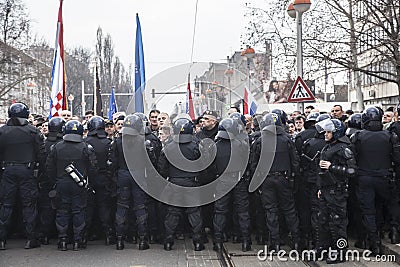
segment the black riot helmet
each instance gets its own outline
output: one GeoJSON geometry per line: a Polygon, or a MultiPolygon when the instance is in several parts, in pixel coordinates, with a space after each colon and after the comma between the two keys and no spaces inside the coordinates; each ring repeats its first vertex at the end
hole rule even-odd
{"type": "Polygon", "coordinates": [[[318,117],[318,116],[322,115],[318,112],[313,112],[309,114],[306,119],[306,123],[308,121],[313,121],[315,122],[318,117]]]}
{"type": "Polygon", "coordinates": [[[230,118],[234,119],[241,123],[241,124],[246,125],[246,119],[244,115],[238,112],[235,112],[231,114],[230,113],[229,118],[230,118]]]}
{"type": "Polygon", "coordinates": [[[264,116],[260,122],[259,123],[261,131],[264,127],[271,125],[280,126],[282,126],[282,124],[281,119],[279,115],[275,113],[271,113],[264,115],[264,116]]]}
{"type": "Polygon", "coordinates": [[[173,130],[174,134],[178,135],[179,134],[186,134],[193,135],[194,125],[192,121],[186,118],[180,118],[175,121],[173,125],[173,130]]]}
{"type": "Polygon", "coordinates": [[[29,109],[27,105],[21,102],[18,102],[11,105],[8,110],[8,114],[9,118],[22,118],[26,119],[28,118],[30,113],[29,109]]]}
{"type": "Polygon", "coordinates": [[[66,123],[65,124],[63,128],[63,133],[64,135],[71,134],[76,134],[82,136],[84,131],[84,128],[80,122],[76,120],[71,120],[66,123]]]}
{"type": "Polygon", "coordinates": [[[149,121],[147,117],[144,113],[138,112],[133,113],[138,116],[142,119],[143,123],[145,126],[149,126],[149,121]]]}
{"type": "Polygon", "coordinates": [[[88,121],[87,128],[89,132],[96,130],[104,130],[105,128],[105,121],[102,117],[98,116],[94,116],[88,121]]]}
{"type": "Polygon", "coordinates": [[[315,122],[318,123],[322,121],[327,119],[331,119],[331,116],[329,114],[325,113],[323,114],[321,114],[317,117],[315,122]]]}
{"type": "Polygon", "coordinates": [[[350,116],[347,122],[347,126],[350,128],[358,129],[362,129],[362,122],[361,124],[362,114],[360,113],[355,113],[350,116]]]}
{"type": "Polygon", "coordinates": [[[319,112],[313,112],[309,114],[306,119],[304,123],[304,128],[307,129],[314,125],[316,122],[316,120],[320,114],[319,112]]]}
{"type": "Polygon", "coordinates": [[[62,117],[55,117],[51,118],[48,124],[48,129],[49,133],[62,133],[63,131],[63,126],[64,126],[66,122],[65,121],[62,117]]]}
{"type": "Polygon", "coordinates": [[[218,126],[218,132],[216,136],[218,139],[218,137],[224,139],[232,139],[239,134],[239,128],[238,121],[234,119],[230,118],[226,118],[221,121],[218,126]]]}
{"type": "Polygon", "coordinates": [[[381,123],[382,121],[382,113],[378,108],[374,107],[370,107],[363,111],[361,119],[362,128],[366,128],[364,127],[371,122],[374,121],[381,123]]]}
{"type": "Polygon", "coordinates": [[[123,134],[132,135],[144,135],[145,133],[145,129],[143,124],[143,120],[138,115],[134,114],[133,114],[125,117],[123,124],[122,132],[123,134]]]}
{"type": "Polygon", "coordinates": [[[286,112],[280,109],[275,109],[270,112],[273,113],[274,113],[278,115],[282,124],[285,125],[287,121],[287,114],[285,113],[286,112]]]}

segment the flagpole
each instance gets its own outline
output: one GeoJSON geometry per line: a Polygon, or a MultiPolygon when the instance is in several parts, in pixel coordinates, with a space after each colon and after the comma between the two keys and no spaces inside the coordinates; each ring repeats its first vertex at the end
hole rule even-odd
{"type": "Polygon", "coordinates": [[[93,82],[94,80],[93,86],[94,84],[93,95],[93,110],[95,115],[97,115],[96,112],[97,102],[96,85],[96,81],[97,65],[97,59],[96,57],[94,61],[94,65],[93,69],[94,67],[93,75],[94,79],[93,82]]]}

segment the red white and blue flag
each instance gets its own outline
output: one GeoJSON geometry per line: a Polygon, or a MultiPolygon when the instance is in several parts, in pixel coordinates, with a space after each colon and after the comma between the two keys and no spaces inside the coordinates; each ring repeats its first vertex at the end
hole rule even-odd
{"type": "Polygon", "coordinates": [[[248,114],[253,115],[256,113],[257,109],[257,105],[255,100],[251,92],[248,92],[247,88],[244,88],[244,97],[243,102],[244,100],[243,107],[243,114],[248,114]]]}
{"type": "Polygon", "coordinates": [[[55,117],[59,116],[61,111],[67,109],[66,88],[66,82],[65,63],[64,56],[63,33],[62,8],[63,0],[60,0],[60,4],[59,8],[58,17],[56,37],[53,65],[52,71],[51,90],[50,108],[50,112],[49,117],[55,117]]]}
{"type": "Polygon", "coordinates": [[[186,102],[186,112],[191,118],[193,120],[195,119],[194,108],[192,96],[190,86],[190,74],[188,74],[188,83],[187,87],[186,102]]]}

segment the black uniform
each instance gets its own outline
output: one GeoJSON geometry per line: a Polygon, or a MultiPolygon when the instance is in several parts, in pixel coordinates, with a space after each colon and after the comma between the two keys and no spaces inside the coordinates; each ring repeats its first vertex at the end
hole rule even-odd
{"type": "Polygon", "coordinates": [[[319,163],[315,160],[311,161],[317,153],[317,151],[321,151],[325,143],[323,135],[322,138],[313,139],[311,143],[309,141],[317,135],[317,131],[314,126],[310,126],[310,127],[296,135],[295,142],[296,149],[300,157],[300,174],[296,177],[295,194],[296,204],[297,210],[301,211],[299,214],[299,221],[300,239],[302,247],[307,247],[308,243],[311,239],[311,198],[316,198],[316,193],[315,180],[317,174],[315,170],[316,164],[319,163]],[[307,149],[307,154],[305,153],[304,149],[307,149]]]}
{"type": "Polygon", "coordinates": [[[254,173],[260,158],[261,153],[275,154],[269,174],[264,172],[256,173],[252,177],[261,175],[266,177],[261,187],[261,198],[266,214],[266,218],[267,226],[270,232],[270,244],[275,250],[279,250],[280,239],[279,232],[279,222],[278,218],[280,210],[286,219],[286,223],[296,244],[298,241],[298,230],[299,222],[295,208],[293,192],[293,186],[289,180],[293,177],[291,173],[297,173],[299,169],[299,158],[293,143],[284,130],[282,126],[269,125],[263,128],[261,138],[257,139],[254,144],[254,152],[251,156],[252,168],[252,173],[254,173]],[[267,145],[276,137],[276,150],[267,145]],[[269,127],[276,127],[276,136],[274,133],[269,127]]]}
{"type": "MultiPolygon", "coordinates": [[[[144,136],[142,135],[135,136],[123,135],[114,140],[112,145],[111,160],[112,163],[111,168],[113,172],[117,172],[117,207],[115,221],[117,238],[122,239],[127,232],[128,211],[131,207],[135,214],[138,234],[141,242],[143,250],[148,248],[147,240],[148,236],[148,215],[146,207],[147,194],[143,191],[133,177],[126,162],[123,147],[123,138],[127,138],[126,142],[132,143],[128,146],[138,153],[146,153],[144,145],[144,136]]],[[[137,163],[132,171],[139,179],[143,179],[145,175],[145,161],[137,163]]],[[[122,248],[116,248],[119,249],[123,249],[123,245],[122,248]]]]}
{"type": "Polygon", "coordinates": [[[347,240],[347,227],[348,221],[347,214],[348,178],[354,176],[356,167],[354,155],[349,147],[350,141],[346,136],[342,136],[334,142],[328,144],[322,149],[320,159],[331,162],[331,165],[328,170],[320,169],[319,177],[317,183],[320,190],[319,205],[317,216],[318,229],[320,238],[315,241],[319,242],[316,247],[332,247],[336,250],[340,250],[345,248],[339,246],[338,240],[341,239],[347,240]]]}
{"type": "MultiPolygon", "coordinates": [[[[315,240],[320,238],[318,229],[319,225],[317,219],[319,201],[317,197],[318,188],[317,184],[319,169],[318,164],[320,156],[320,153],[326,144],[324,134],[320,134],[316,132],[314,137],[305,141],[300,151],[301,176],[303,177],[303,184],[299,187],[304,187],[304,191],[299,191],[304,199],[299,199],[301,204],[300,207],[301,213],[299,214],[301,235],[307,241],[313,240],[315,244],[319,242],[315,240]]],[[[310,244],[302,244],[308,246],[310,244]]]]}
{"type": "Polygon", "coordinates": [[[26,248],[37,247],[35,234],[37,214],[37,203],[38,193],[37,178],[34,177],[34,168],[38,161],[43,168],[45,157],[45,149],[42,135],[37,128],[29,124],[26,119],[18,118],[10,118],[3,127],[0,127],[0,161],[3,162],[4,170],[0,185],[0,195],[2,204],[0,208],[0,242],[5,242],[7,235],[7,229],[11,221],[11,217],[17,196],[17,192],[19,192],[19,196],[22,207],[22,213],[28,240],[33,242],[30,245],[28,242],[26,248]]]}
{"type": "MultiPolygon", "coordinates": [[[[265,245],[265,241],[267,240],[267,229],[265,221],[265,211],[261,199],[261,187],[250,194],[250,209],[252,210],[251,217],[251,221],[255,230],[256,234],[255,238],[258,245],[265,245]]],[[[257,139],[261,137],[261,131],[257,130],[251,134],[249,139],[250,143],[250,155],[254,153],[255,148],[254,144],[257,139]]],[[[251,155],[249,158],[249,166],[247,175],[251,178],[251,169],[253,165],[256,166],[259,162],[253,163],[251,162],[252,158],[251,155]]]]}
{"type": "Polygon", "coordinates": [[[393,165],[397,176],[400,171],[400,155],[399,142],[396,134],[386,131],[379,130],[375,131],[363,130],[353,134],[352,141],[359,169],[358,173],[356,190],[362,211],[363,223],[367,230],[369,236],[371,248],[374,250],[379,244],[377,233],[375,201],[377,197],[383,199],[389,210],[391,217],[389,222],[396,233],[399,225],[399,213],[398,198],[395,185],[393,181],[393,165]]]}
{"type": "Polygon", "coordinates": [[[85,221],[87,201],[87,189],[79,186],[65,170],[69,164],[73,164],[80,173],[85,177],[87,176],[92,177],[96,176],[97,164],[95,152],[92,147],[84,142],[80,135],[74,134],[69,134],[69,136],[75,135],[81,138],[68,139],[64,134],[64,140],[51,147],[50,153],[47,159],[46,165],[48,174],[51,178],[56,177],[57,204],[56,219],[56,225],[61,243],[65,243],[68,233],[69,224],[72,219],[73,231],[74,249],[76,249],[75,244],[79,244],[80,248],[84,246],[85,228],[86,224],[85,221]]]}
{"type": "MultiPolygon", "coordinates": [[[[153,198],[148,195],[147,204],[149,227],[150,243],[155,243],[160,237],[160,236],[164,234],[164,225],[163,225],[165,214],[165,206],[160,202],[153,198]]],[[[154,155],[153,159],[154,159],[152,163],[154,168],[158,169],[158,161],[161,151],[162,147],[162,143],[155,134],[151,131],[149,127],[145,127],[145,137],[146,145],[150,151],[151,150],[154,155]]]]}
{"type": "MultiPolygon", "coordinates": [[[[161,153],[159,161],[159,171],[162,176],[169,179],[170,182],[181,186],[190,187],[194,187],[198,186],[198,172],[190,172],[182,170],[176,167],[169,162],[166,156],[169,153],[174,153],[180,149],[184,157],[189,160],[197,160],[200,156],[199,145],[195,142],[193,140],[192,136],[185,136],[189,138],[180,138],[169,143],[165,146],[161,153]]],[[[202,238],[203,221],[199,207],[184,208],[175,206],[168,206],[165,221],[165,243],[164,248],[169,251],[174,241],[174,236],[181,214],[185,211],[188,217],[189,222],[192,228],[193,234],[193,241],[199,249],[197,250],[202,250],[203,243],[202,238]]]]}
{"type": "MultiPolygon", "coordinates": [[[[49,192],[54,188],[55,182],[55,177],[48,177],[47,173],[43,173],[39,179],[39,197],[38,202],[39,222],[39,232],[42,244],[48,244],[48,239],[50,236],[51,232],[55,226],[55,210],[52,205],[52,201],[49,196],[49,192]]],[[[55,133],[50,133],[45,141],[46,159],[51,147],[64,139],[59,134],[55,133]]]]}
{"type": "Polygon", "coordinates": [[[107,169],[108,167],[107,163],[108,157],[111,147],[111,140],[107,138],[107,136],[104,130],[97,129],[97,130],[89,132],[85,141],[87,143],[91,145],[95,151],[98,167],[97,175],[91,178],[90,182],[96,194],[90,191],[88,193],[88,204],[86,221],[88,230],[92,227],[92,223],[96,208],[97,209],[100,222],[101,223],[102,231],[106,236],[107,243],[109,243],[113,230],[111,213],[113,205],[114,197],[116,194],[116,185],[107,169]]]}
{"type": "Polygon", "coordinates": [[[250,226],[249,203],[249,195],[248,190],[249,180],[249,176],[244,176],[243,170],[247,164],[244,155],[248,154],[248,145],[246,145],[245,140],[235,139],[231,140],[227,139],[218,138],[216,142],[217,152],[216,157],[214,162],[217,175],[218,176],[225,172],[224,177],[229,175],[229,182],[218,180],[219,182],[216,187],[216,191],[225,192],[231,181],[240,181],[230,191],[221,198],[215,201],[214,217],[213,221],[214,231],[214,243],[221,243],[225,240],[223,234],[226,230],[227,215],[229,214],[231,200],[233,199],[233,206],[237,219],[239,231],[243,244],[242,248],[245,252],[250,249],[250,226]],[[230,169],[226,170],[229,161],[232,161],[230,169]],[[231,145],[233,146],[233,150],[238,152],[234,154],[231,153],[231,145]]]}

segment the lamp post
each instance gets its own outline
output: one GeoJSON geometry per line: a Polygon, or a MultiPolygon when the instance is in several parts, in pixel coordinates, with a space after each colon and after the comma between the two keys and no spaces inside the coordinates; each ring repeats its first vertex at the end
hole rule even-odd
{"type": "Polygon", "coordinates": [[[233,69],[228,66],[228,68],[225,72],[225,76],[226,76],[228,80],[229,96],[229,106],[233,105],[232,104],[232,96],[231,81],[231,77],[232,77],[234,72],[233,69]]]}
{"type": "Polygon", "coordinates": [[[246,49],[243,52],[242,50],[241,56],[243,56],[245,57],[247,61],[248,77],[248,93],[251,94],[250,85],[251,87],[250,72],[250,61],[254,58],[255,54],[255,50],[248,45],[246,49]]]}
{"type": "Polygon", "coordinates": [[[68,99],[70,102],[70,109],[72,115],[73,112],[73,103],[74,97],[71,93],[68,97],[68,99]]]}
{"type": "MultiPolygon", "coordinates": [[[[311,1],[309,0],[294,0],[294,2],[290,4],[289,5],[287,11],[289,16],[293,18],[296,18],[297,30],[297,65],[297,76],[299,76],[303,79],[303,58],[302,37],[302,14],[310,9],[311,5],[311,1]]],[[[298,108],[301,112],[302,111],[304,110],[304,106],[302,102],[298,103],[298,108]]]]}

